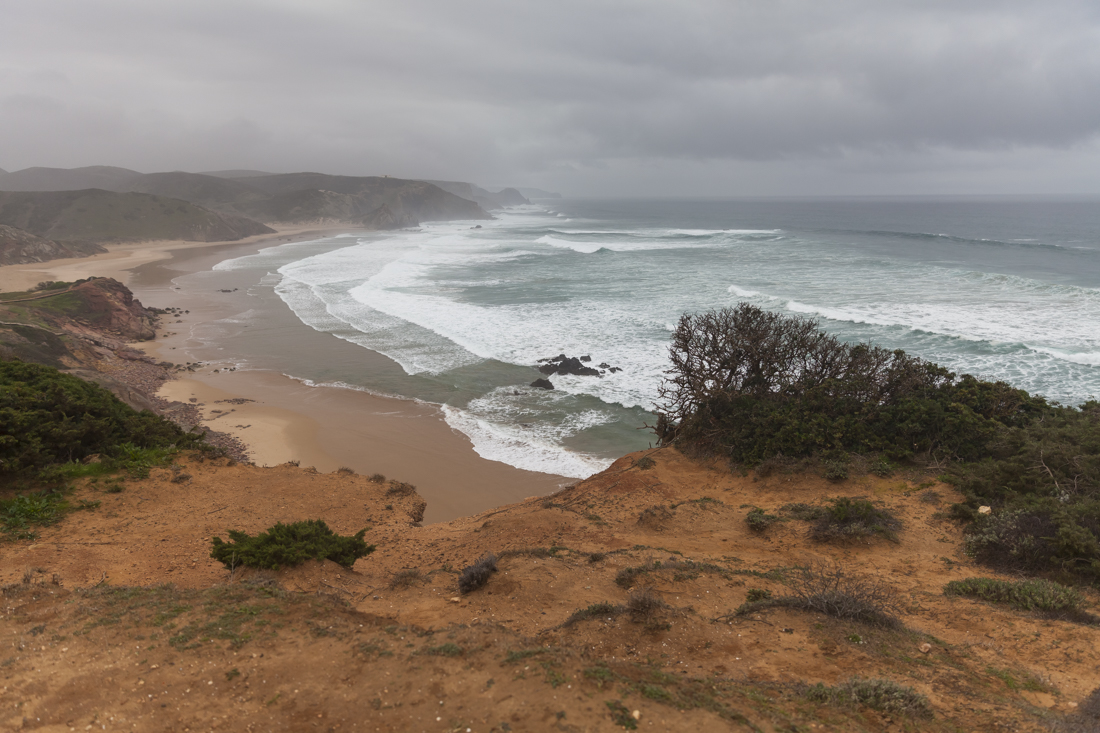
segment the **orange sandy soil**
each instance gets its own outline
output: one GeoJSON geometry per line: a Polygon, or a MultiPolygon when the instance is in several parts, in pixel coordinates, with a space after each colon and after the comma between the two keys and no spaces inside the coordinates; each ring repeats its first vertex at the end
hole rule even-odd
{"type": "Polygon", "coordinates": [[[292,466],[265,468],[187,457],[109,494],[104,481],[82,480],[71,499],[101,502],[41,531],[36,541],[3,544],[0,640],[0,728],[37,730],[612,731],[634,724],[639,730],[880,731],[1045,731],[1074,720],[1076,704],[1100,684],[1100,630],[941,594],[947,580],[993,574],[965,558],[959,526],[938,514],[956,497],[948,486],[866,476],[834,484],[803,473],[758,479],[703,465],[668,448],[645,452],[656,464],[644,470],[633,453],[598,475],[558,493],[441,524],[419,526],[424,501],[398,484],[292,466]],[[800,611],[772,609],[741,617],[731,615],[753,587],[783,594],[782,573],[822,559],[889,582],[901,595],[903,630],[886,630],[800,611]],[[255,533],[275,523],[320,517],[342,535],[365,527],[377,550],[347,569],[326,561],[277,572],[230,572],[209,557],[210,538],[233,528],[255,533]],[[834,546],[809,541],[806,522],[784,521],[757,535],[744,523],[749,504],[774,512],[789,502],[819,503],[836,496],[864,496],[883,503],[904,519],[900,540],[834,546]],[[935,715],[923,719],[807,700],[799,685],[842,682],[854,677],[887,677],[927,695],[935,715]],[[606,612],[568,624],[570,614],[599,602],[625,604],[632,589],[615,583],[621,570],[643,566],[632,588],[649,587],[669,606],[648,618],[606,612]],[[501,555],[497,571],[483,588],[459,597],[458,572],[488,551],[501,555]]]}

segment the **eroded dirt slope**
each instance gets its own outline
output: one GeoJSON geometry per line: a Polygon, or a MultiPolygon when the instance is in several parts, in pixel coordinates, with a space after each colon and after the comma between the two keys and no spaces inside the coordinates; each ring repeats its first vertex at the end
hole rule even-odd
{"type": "Polygon", "coordinates": [[[4,649],[0,654],[0,725],[46,730],[395,730],[621,730],[624,725],[644,730],[1048,730],[1064,721],[1100,682],[1100,629],[942,595],[946,581],[992,572],[972,565],[962,552],[960,528],[940,513],[954,497],[950,488],[918,477],[862,477],[838,483],[782,473],[758,480],[700,464],[668,448],[626,456],[605,472],[558,493],[445,524],[418,526],[424,502],[402,484],[287,465],[269,469],[190,458],[140,481],[84,483],[73,497],[101,503],[41,532],[37,542],[4,545],[4,649]],[[254,532],[302,518],[320,518],[344,535],[365,527],[378,549],[349,570],[326,561],[272,573],[229,572],[209,557],[210,538],[231,528],[254,532]],[[897,590],[903,629],[887,629],[785,608],[732,615],[751,593],[782,595],[799,567],[815,564],[886,582],[897,590]],[[865,496],[894,511],[904,522],[896,543],[884,539],[838,546],[810,541],[807,522],[792,518],[789,504],[817,505],[837,496],[865,496]],[[811,700],[805,685],[835,685],[854,677],[891,679],[928,697],[934,715],[926,718],[811,700]],[[487,585],[464,596],[456,591],[459,572],[488,552],[501,558],[487,585]],[[752,506],[786,518],[761,533],[753,532],[744,519],[752,506]],[[627,608],[645,587],[664,605],[627,608]]]}

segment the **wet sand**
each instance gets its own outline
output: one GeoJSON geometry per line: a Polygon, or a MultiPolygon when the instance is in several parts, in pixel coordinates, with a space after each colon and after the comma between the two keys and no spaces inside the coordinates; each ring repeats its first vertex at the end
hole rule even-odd
{"type": "MultiPolygon", "coordinates": [[[[222,365],[208,364],[165,384],[158,395],[167,399],[201,403],[206,426],[238,436],[249,448],[252,459],[259,465],[277,465],[294,459],[325,473],[346,466],[364,475],[379,474],[415,485],[428,504],[424,522],[440,522],[554,491],[574,481],[561,476],[522,470],[480,457],[467,437],[446,424],[438,407],[410,400],[382,397],[350,388],[308,385],[272,370],[213,371],[222,365]]],[[[154,258],[148,253],[136,253],[133,260],[141,265],[119,269],[135,294],[146,306],[174,306],[188,311],[179,324],[165,316],[157,340],[140,346],[159,360],[181,363],[192,361],[188,351],[196,342],[190,337],[196,326],[232,316],[240,309],[239,295],[204,294],[176,288],[171,281],[181,275],[208,270],[216,262],[282,243],[346,231],[342,229],[277,234],[247,242],[175,248],[154,258]]],[[[396,368],[386,357],[314,331],[296,320],[286,327],[287,348],[356,349],[365,368],[396,368]]],[[[232,343],[224,343],[218,351],[232,362],[232,343]]],[[[63,270],[72,278],[75,270],[63,270]]]]}

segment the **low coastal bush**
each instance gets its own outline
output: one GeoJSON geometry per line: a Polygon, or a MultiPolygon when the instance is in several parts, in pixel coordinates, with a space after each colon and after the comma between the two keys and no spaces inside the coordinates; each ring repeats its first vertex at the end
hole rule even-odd
{"type": "Polygon", "coordinates": [[[763,532],[774,523],[780,521],[780,517],[768,513],[764,510],[755,506],[746,514],[746,522],[751,530],[759,533],[763,532]]]}
{"type": "Polygon", "coordinates": [[[458,581],[459,592],[464,595],[480,588],[486,584],[491,576],[497,569],[497,558],[493,553],[488,553],[472,564],[463,569],[458,581]]]}
{"type": "Polygon", "coordinates": [[[593,618],[608,618],[616,616],[624,612],[624,607],[607,602],[599,602],[573,612],[562,624],[563,627],[569,627],[581,621],[593,618]]]}
{"type": "Polygon", "coordinates": [[[944,595],[968,597],[999,604],[1003,604],[1022,610],[1039,612],[1049,616],[1085,620],[1090,618],[1100,621],[1085,612],[1085,599],[1078,591],[1055,582],[1042,579],[1034,579],[1019,581],[1010,581],[981,577],[948,582],[943,589],[944,595]]]}
{"type": "Polygon", "coordinates": [[[862,705],[885,713],[899,714],[919,718],[931,718],[933,714],[931,705],[927,697],[912,688],[887,679],[868,679],[854,678],[831,687],[820,683],[806,688],[803,693],[807,699],[818,703],[862,705]]]}
{"type": "Polygon", "coordinates": [[[736,615],[746,615],[768,607],[782,607],[818,612],[838,619],[851,620],[887,628],[897,628],[901,625],[897,616],[902,608],[896,590],[879,579],[846,573],[838,564],[812,564],[802,568],[784,581],[791,593],[779,596],[751,594],[744,604],[736,610],[736,615]]]}
{"type": "Polygon", "coordinates": [[[672,338],[669,375],[661,386],[654,430],[661,445],[675,444],[686,453],[725,459],[736,465],[757,468],[757,476],[817,462],[831,479],[843,480],[842,456],[862,455],[874,474],[889,476],[900,461],[938,465],[938,473],[966,498],[951,508],[950,516],[968,522],[968,551],[981,562],[1009,570],[1055,575],[1090,582],[1100,582],[1100,402],[1089,401],[1077,408],[1054,404],[1004,383],[963,376],[899,350],[890,351],[866,343],[848,344],[824,332],[810,319],[770,312],[743,302],[736,307],[682,316],[672,338]],[[992,515],[978,515],[980,505],[993,506],[992,515]]]}
{"type": "Polygon", "coordinates": [[[351,567],[356,560],[375,551],[375,545],[367,545],[363,538],[367,529],[361,530],[353,536],[341,536],[334,533],[322,519],[300,521],[289,524],[279,523],[255,536],[236,530],[228,530],[229,542],[225,542],[219,537],[213,537],[210,556],[231,569],[241,566],[261,569],[278,570],[283,567],[293,566],[311,559],[333,561],[345,567],[351,567]]]}
{"type": "Polygon", "coordinates": [[[811,537],[818,541],[846,541],[878,536],[897,542],[896,530],[900,529],[901,523],[889,510],[878,507],[866,499],[842,497],[833,501],[823,512],[811,529],[811,537]]]}
{"type": "Polygon", "coordinates": [[[47,526],[59,520],[69,508],[69,504],[62,492],[54,491],[41,491],[0,500],[0,529],[8,539],[33,539],[36,535],[32,528],[39,526],[47,526]]]}
{"type": "Polygon", "coordinates": [[[28,479],[37,478],[47,467],[78,463],[94,453],[117,459],[122,463],[131,463],[135,451],[175,447],[194,447],[202,442],[201,436],[185,432],[174,424],[148,411],[137,412],[103,388],[46,366],[9,360],[0,360],[0,476],[28,479]]]}

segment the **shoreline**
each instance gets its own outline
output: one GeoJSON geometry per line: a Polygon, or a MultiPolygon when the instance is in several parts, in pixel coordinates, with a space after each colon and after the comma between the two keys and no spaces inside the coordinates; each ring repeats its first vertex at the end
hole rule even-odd
{"type": "Polygon", "coordinates": [[[28,290],[44,280],[68,281],[90,277],[111,277],[128,286],[134,270],[145,265],[175,259],[176,253],[262,244],[269,246],[282,242],[302,240],[333,228],[304,227],[291,227],[230,242],[192,242],[181,240],[161,240],[105,245],[108,251],[81,258],[62,258],[39,263],[26,263],[0,266],[0,292],[14,292],[28,290]]]}
{"type": "MultiPolygon", "coordinates": [[[[165,383],[155,396],[195,405],[204,417],[200,424],[241,439],[255,464],[274,466],[293,460],[327,474],[345,466],[363,475],[379,474],[414,485],[428,504],[425,523],[443,522],[555,491],[575,480],[560,476],[523,470],[479,456],[468,437],[448,426],[438,405],[327,385],[314,387],[269,368],[214,372],[210,366],[198,366],[165,383]]],[[[16,281],[29,287],[44,279],[69,280],[92,276],[112,277],[126,283],[147,308],[173,306],[190,312],[173,322],[163,315],[154,341],[131,344],[160,361],[179,362],[193,358],[171,353],[199,347],[191,335],[197,326],[233,316],[240,307],[228,297],[181,290],[171,283],[178,277],[207,270],[214,262],[254,253],[264,248],[348,232],[348,227],[299,227],[235,242],[201,243],[153,242],[112,247],[108,253],[86,258],[0,267],[0,287],[16,281]]],[[[365,368],[391,368],[385,356],[349,344],[362,358],[365,368]]],[[[309,330],[308,337],[335,339],[309,330]]]]}

